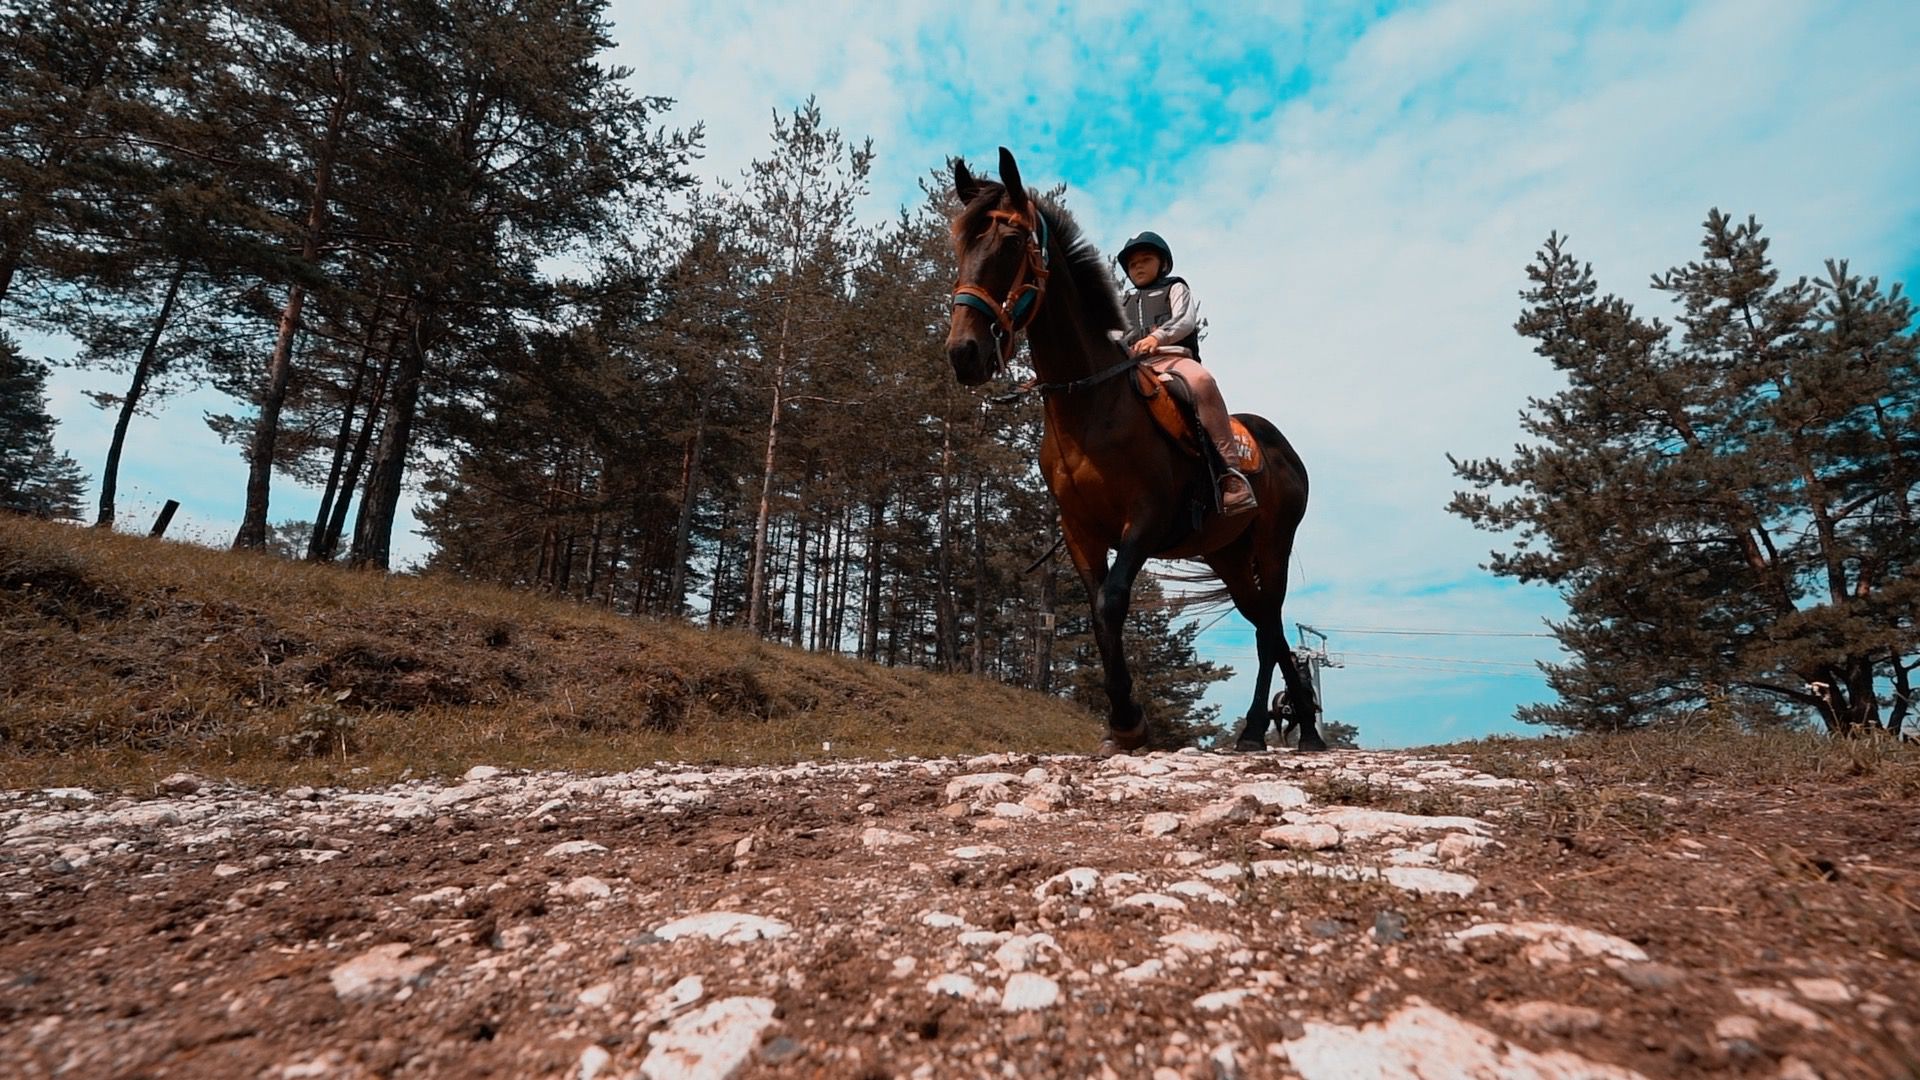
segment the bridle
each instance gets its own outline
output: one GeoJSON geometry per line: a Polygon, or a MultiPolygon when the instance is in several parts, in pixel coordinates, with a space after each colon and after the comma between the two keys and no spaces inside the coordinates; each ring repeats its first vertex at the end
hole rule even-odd
{"type": "Polygon", "coordinates": [[[993,332],[1002,366],[1010,361],[1017,344],[1017,336],[1031,325],[1045,296],[1049,270],[1047,219],[1035,208],[1032,225],[1017,211],[1001,209],[990,212],[989,218],[1018,228],[1026,236],[1026,251],[1004,300],[997,300],[983,288],[975,284],[956,283],[952,302],[954,307],[968,307],[989,317],[993,322],[993,332]]]}

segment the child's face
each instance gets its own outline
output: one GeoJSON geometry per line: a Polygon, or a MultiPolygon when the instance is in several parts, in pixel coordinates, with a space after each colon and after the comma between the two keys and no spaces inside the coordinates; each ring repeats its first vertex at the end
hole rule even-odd
{"type": "Polygon", "coordinates": [[[1149,284],[1160,276],[1161,260],[1157,253],[1147,250],[1135,251],[1127,258],[1126,271],[1131,281],[1139,288],[1149,284]]]}

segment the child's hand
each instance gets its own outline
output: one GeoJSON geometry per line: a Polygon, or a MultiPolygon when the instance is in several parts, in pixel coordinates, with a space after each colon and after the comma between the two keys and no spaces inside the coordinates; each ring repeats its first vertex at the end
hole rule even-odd
{"type": "Polygon", "coordinates": [[[1135,355],[1143,355],[1156,351],[1161,344],[1155,335],[1148,335],[1135,343],[1132,350],[1135,355]]]}

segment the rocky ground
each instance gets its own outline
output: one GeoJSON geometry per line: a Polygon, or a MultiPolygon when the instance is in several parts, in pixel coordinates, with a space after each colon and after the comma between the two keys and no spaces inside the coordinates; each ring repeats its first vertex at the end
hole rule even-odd
{"type": "Polygon", "coordinates": [[[671,765],[600,777],[475,769],[459,784],[411,782],[383,790],[242,790],[180,775],[146,798],[64,789],[0,793],[0,1076],[33,1077],[912,1077],[1358,1077],[1911,1076],[1918,1071],[1920,823],[1912,809],[1810,802],[1793,791],[1595,790],[1548,760],[1489,776],[1462,759],[1385,753],[1212,755],[1190,752],[1109,759],[1013,757],[700,770],[671,765]]]}

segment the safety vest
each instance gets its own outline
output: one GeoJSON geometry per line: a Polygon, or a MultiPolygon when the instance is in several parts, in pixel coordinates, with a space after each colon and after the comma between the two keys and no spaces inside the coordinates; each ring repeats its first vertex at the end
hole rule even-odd
{"type": "MultiPolygon", "coordinates": [[[[1174,284],[1188,284],[1178,276],[1165,276],[1147,286],[1134,289],[1127,294],[1123,302],[1130,330],[1126,340],[1130,343],[1142,338],[1170,320],[1173,315],[1170,293],[1174,284]]],[[[1195,328],[1183,339],[1176,341],[1163,341],[1161,345],[1186,348],[1198,359],[1199,329],[1197,322],[1195,328]]]]}

